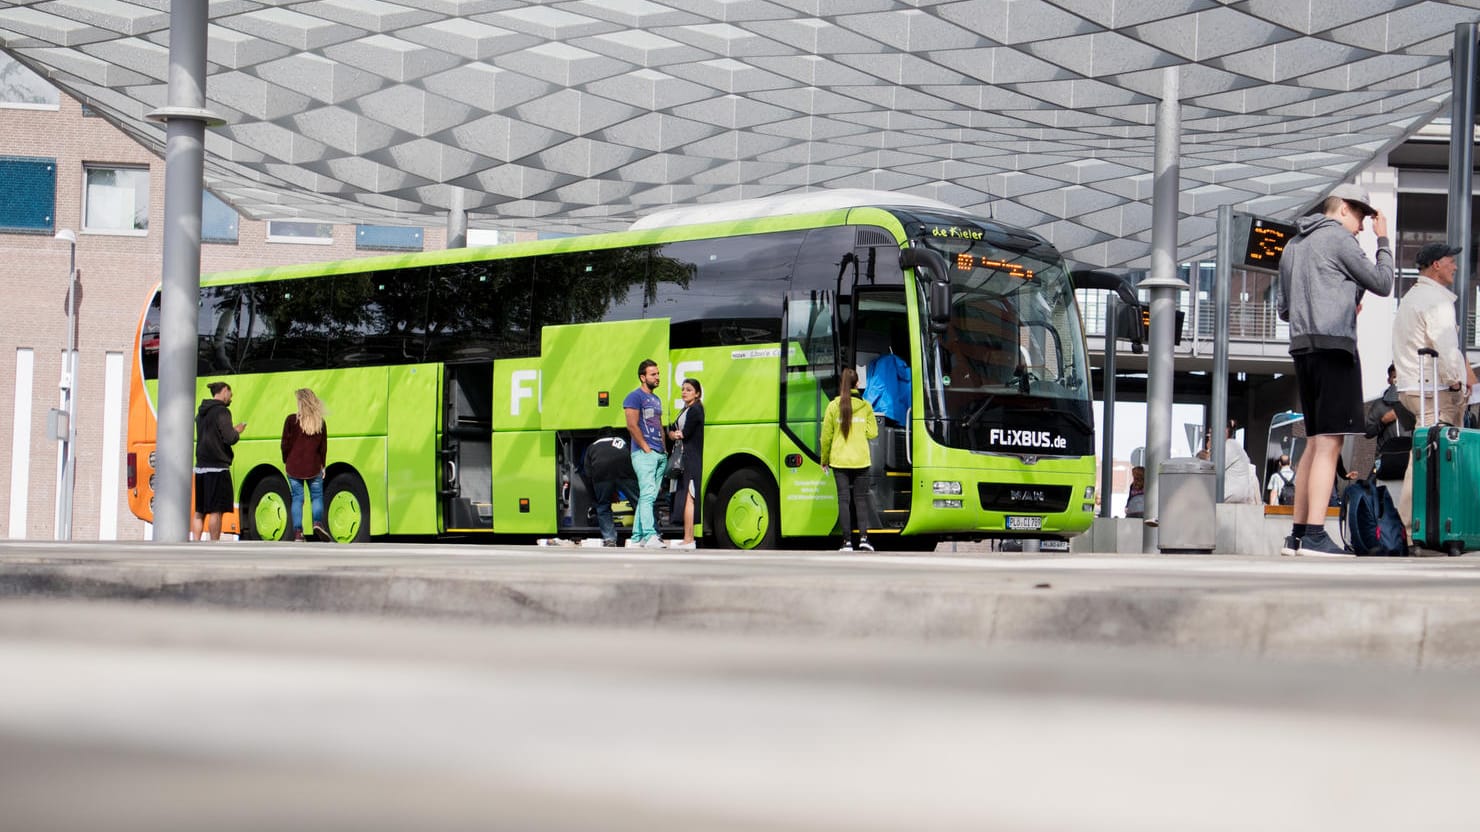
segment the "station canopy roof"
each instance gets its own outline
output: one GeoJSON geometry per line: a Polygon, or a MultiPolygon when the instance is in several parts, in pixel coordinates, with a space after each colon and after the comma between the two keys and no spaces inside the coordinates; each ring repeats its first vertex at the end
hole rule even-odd
{"type": "MultiPolygon", "coordinates": [[[[1212,252],[1217,205],[1288,219],[1448,107],[1454,25],[1480,18],[1480,0],[563,0],[214,0],[209,6],[207,106],[227,123],[207,130],[207,186],[249,218],[435,224],[449,205],[451,185],[465,188],[471,226],[574,232],[616,230],[659,208],[839,187],[893,190],[948,202],[1045,234],[1075,262],[1102,267],[1145,266],[1149,255],[1155,119],[1166,67],[1179,67],[1182,115],[1180,258],[1212,252]]],[[[0,47],[162,155],[166,129],[144,115],[167,104],[169,0],[0,0],[0,47]]]]}

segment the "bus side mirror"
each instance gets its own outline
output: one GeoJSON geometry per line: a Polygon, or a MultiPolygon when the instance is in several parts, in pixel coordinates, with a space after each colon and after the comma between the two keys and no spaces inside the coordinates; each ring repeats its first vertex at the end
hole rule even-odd
{"type": "Polygon", "coordinates": [[[1095,289],[1115,292],[1123,303],[1127,305],[1135,305],[1139,302],[1133,286],[1124,277],[1100,270],[1073,270],[1070,275],[1076,289],[1095,289]]]}
{"type": "Polygon", "coordinates": [[[912,247],[901,250],[900,264],[903,269],[915,269],[918,280],[920,267],[924,266],[927,270],[930,278],[927,300],[929,306],[928,323],[930,331],[938,335],[947,333],[949,323],[951,303],[951,294],[946,261],[939,254],[924,248],[912,247]]]}
{"type": "Polygon", "coordinates": [[[947,332],[949,323],[951,303],[951,293],[949,283],[933,281],[929,285],[929,326],[932,333],[942,335],[947,332]]]}

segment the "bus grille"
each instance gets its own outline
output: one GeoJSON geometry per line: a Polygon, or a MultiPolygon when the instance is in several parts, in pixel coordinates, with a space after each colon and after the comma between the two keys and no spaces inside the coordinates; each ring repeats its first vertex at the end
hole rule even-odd
{"type": "Polygon", "coordinates": [[[983,510],[1003,512],[1056,513],[1066,510],[1072,495],[1072,487],[1065,485],[1043,485],[988,483],[980,483],[979,496],[983,510]]]}

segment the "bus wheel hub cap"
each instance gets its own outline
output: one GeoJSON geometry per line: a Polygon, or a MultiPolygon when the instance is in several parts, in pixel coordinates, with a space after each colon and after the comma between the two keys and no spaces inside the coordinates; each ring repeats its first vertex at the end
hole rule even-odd
{"type": "Polygon", "coordinates": [[[742,545],[752,544],[763,537],[767,518],[767,508],[764,500],[758,492],[752,489],[746,489],[736,492],[726,509],[726,526],[733,541],[742,545]]]}

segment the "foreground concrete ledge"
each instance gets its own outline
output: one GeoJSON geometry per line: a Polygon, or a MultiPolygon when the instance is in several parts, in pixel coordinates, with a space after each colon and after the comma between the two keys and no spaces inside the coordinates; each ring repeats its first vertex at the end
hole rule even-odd
{"type": "Polygon", "coordinates": [[[122,600],[231,608],[402,617],[450,618],[503,626],[556,626],[962,642],[984,645],[1050,644],[1171,648],[1269,658],[1375,661],[1413,668],[1480,667],[1480,558],[1328,560],[1241,556],[1009,555],[849,555],[806,553],[684,553],[476,546],[374,544],[350,547],[279,544],[69,544],[0,542],[0,597],[122,600]]]}

